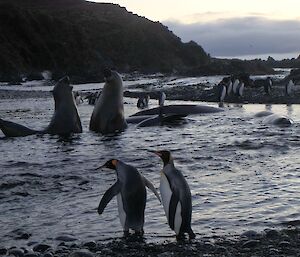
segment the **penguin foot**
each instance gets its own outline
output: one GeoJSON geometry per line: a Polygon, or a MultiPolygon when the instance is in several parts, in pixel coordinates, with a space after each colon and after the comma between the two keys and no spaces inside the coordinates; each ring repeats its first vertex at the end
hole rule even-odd
{"type": "Polygon", "coordinates": [[[124,237],[126,238],[130,236],[129,230],[124,230],[123,233],[124,237]]]}
{"type": "Polygon", "coordinates": [[[188,232],[189,238],[190,240],[195,239],[196,236],[194,232],[192,230],[188,232]]]}
{"type": "Polygon", "coordinates": [[[179,241],[184,241],[185,240],[185,236],[184,233],[179,233],[181,234],[176,235],[176,240],[179,241]]]}
{"type": "Polygon", "coordinates": [[[135,232],[135,236],[139,237],[143,237],[144,233],[144,231],[142,228],[140,231],[136,230],[135,232]]]}

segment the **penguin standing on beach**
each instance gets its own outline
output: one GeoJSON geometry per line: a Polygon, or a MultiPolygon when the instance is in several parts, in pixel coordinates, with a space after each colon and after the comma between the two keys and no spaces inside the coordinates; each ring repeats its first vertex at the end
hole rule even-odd
{"type": "Polygon", "coordinates": [[[240,98],[241,97],[243,96],[244,88],[244,82],[240,81],[237,88],[237,94],[240,98]]]}
{"type": "Polygon", "coordinates": [[[98,212],[100,216],[103,213],[104,209],[114,196],[117,196],[118,209],[120,221],[124,232],[124,236],[129,236],[129,229],[134,230],[136,235],[143,235],[144,215],[145,208],[146,204],[146,191],[145,186],[152,190],[156,197],[161,201],[158,193],[154,187],[151,182],[141,175],[136,168],[125,163],[119,160],[113,159],[106,162],[103,166],[98,168],[107,168],[115,170],[117,174],[117,182],[114,184],[106,191],[101,200],[98,207],[98,212]]]}
{"type": "Polygon", "coordinates": [[[222,83],[221,82],[218,86],[218,99],[220,103],[223,103],[226,95],[226,86],[222,83]]]}
{"type": "Polygon", "coordinates": [[[181,172],[175,168],[174,164],[173,159],[170,152],[165,150],[160,151],[149,151],[154,153],[160,157],[163,161],[164,166],[161,172],[160,187],[160,191],[163,205],[165,213],[167,217],[170,228],[175,231],[177,240],[184,239],[184,233],[188,233],[190,239],[194,239],[195,235],[191,227],[192,206],[192,202],[190,189],[188,184],[181,172]]]}
{"type": "Polygon", "coordinates": [[[238,87],[240,82],[239,79],[235,79],[233,83],[232,90],[233,94],[236,95],[238,94],[238,87]]]}
{"type": "Polygon", "coordinates": [[[272,83],[273,85],[271,78],[269,77],[268,76],[264,84],[264,90],[267,95],[270,95],[272,87],[272,83]]]}
{"type": "Polygon", "coordinates": [[[230,78],[228,78],[228,80],[226,84],[226,92],[229,97],[232,91],[232,88],[233,84],[230,78]]]}
{"type": "Polygon", "coordinates": [[[285,92],[286,96],[291,96],[294,86],[294,82],[292,79],[290,80],[289,81],[286,85],[285,88],[285,92]]]}

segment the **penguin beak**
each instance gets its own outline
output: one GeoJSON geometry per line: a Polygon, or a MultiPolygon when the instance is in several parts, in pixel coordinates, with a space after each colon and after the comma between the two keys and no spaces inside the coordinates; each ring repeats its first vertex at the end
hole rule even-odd
{"type": "Polygon", "coordinates": [[[151,150],[149,150],[147,151],[155,154],[160,157],[161,157],[161,156],[160,152],[151,150]]]}
{"type": "Polygon", "coordinates": [[[101,170],[105,168],[106,168],[105,165],[105,164],[98,167],[93,169],[94,170],[101,170]]]}

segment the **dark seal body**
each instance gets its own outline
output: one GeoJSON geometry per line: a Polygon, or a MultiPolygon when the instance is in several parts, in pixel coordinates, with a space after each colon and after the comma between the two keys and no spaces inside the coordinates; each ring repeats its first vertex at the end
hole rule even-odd
{"type": "Polygon", "coordinates": [[[123,84],[121,76],[115,71],[111,71],[110,73],[106,75],[106,82],[100,96],[96,102],[90,121],[89,127],[91,131],[94,131],[99,133],[106,134],[124,131],[128,127],[124,116],[123,95],[123,84]]]}

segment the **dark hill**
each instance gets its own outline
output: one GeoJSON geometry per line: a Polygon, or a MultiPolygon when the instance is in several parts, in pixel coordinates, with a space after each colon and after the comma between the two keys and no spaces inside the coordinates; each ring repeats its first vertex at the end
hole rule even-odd
{"type": "Polygon", "coordinates": [[[17,80],[23,75],[35,74],[44,70],[51,70],[57,77],[68,73],[76,82],[87,81],[96,81],[102,78],[101,70],[105,66],[110,66],[126,72],[134,71],[147,72],[169,72],[186,70],[208,64],[210,59],[203,49],[194,42],[182,43],[180,39],[159,22],[153,22],[145,18],[131,13],[118,5],[87,2],[83,0],[0,0],[0,81],[17,80]]]}

